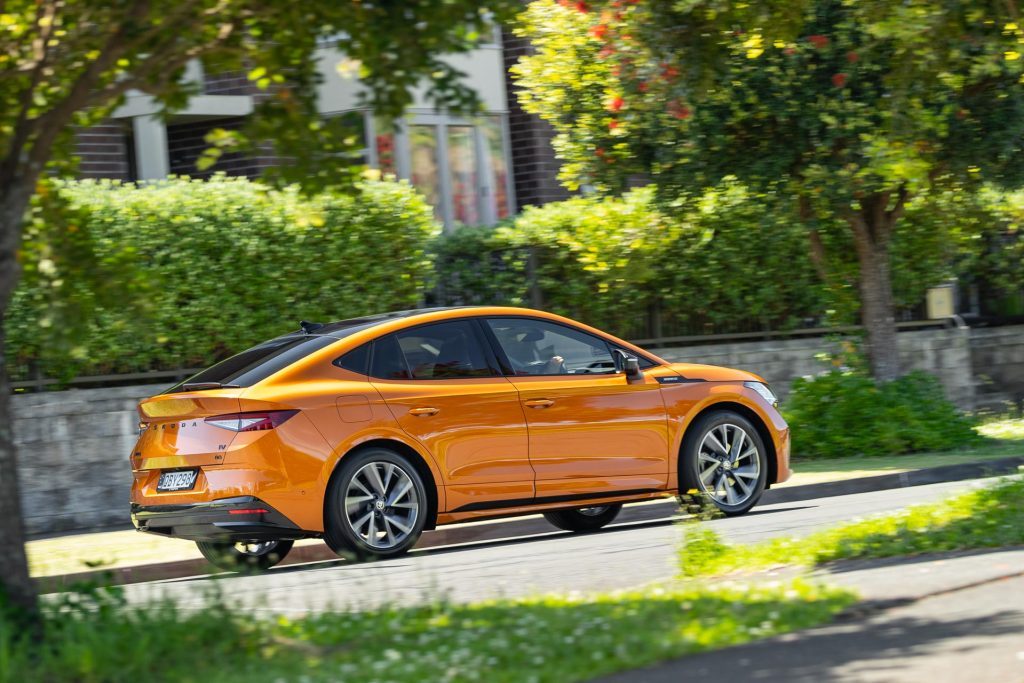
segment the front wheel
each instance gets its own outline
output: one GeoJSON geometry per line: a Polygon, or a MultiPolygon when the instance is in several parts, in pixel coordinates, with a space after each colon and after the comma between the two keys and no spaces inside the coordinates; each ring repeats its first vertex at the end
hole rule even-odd
{"type": "Polygon", "coordinates": [[[623,508],[621,504],[602,505],[569,510],[559,510],[543,513],[544,518],[558,528],[569,531],[578,532],[594,531],[603,527],[612,522],[623,508]]]}
{"type": "Polygon", "coordinates": [[[731,411],[717,411],[700,417],[691,426],[685,438],[680,465],[681,491],[697,490],[711,500],[720,511],[729,516],[738,516],[746,513],[757,503],[765,489],[767,477],[767,464],[766,447],[757,429],[746,417],[731,411]]]}
{"type": "Polygon", "coordinates": [[[227,542],[196,541],[198,548],[204,557],[213,565],[228,571],[251,572],[266,570],[282,561],[290,551],[293,545],[292,540],[271,540],[269,541],[227,542]]]}

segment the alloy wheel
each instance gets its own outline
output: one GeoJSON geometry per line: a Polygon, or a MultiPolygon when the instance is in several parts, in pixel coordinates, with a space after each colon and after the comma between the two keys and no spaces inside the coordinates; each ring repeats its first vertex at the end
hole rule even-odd
{"type": "Polygon", "coordinates": [[[744,429],[736,424],[724,423],[714,427],[707,432],[701,442],[698,452],[698,477],[702,490],[716,502],[731,506],[741,505],[755,495],[760,474],[761,463],[756,443],[744,429]]]}
{"type": "Polygon", "coordinates": [[[249,556],[257,557],[265,555],[270,552],[278,546],[279,542],[275,540],[261,542],[255,541],[241,541],[234,544],[235,550],[241,554],[249,556]]]}
{"type": "Polygon", "coordinates": [[[420,500],[413,481],[407,472],[394,463],[383,461],[373,461],[358,469],[349,482],[344,500],[345,518],[356,535],[370,547],[381,550],[388,550],[401,544],[414,530],[419,513],[420,500]]]}
{"type": "Polygon", "coordinates": [[[585,516],[592,517],[602,516],[609,508],[608,504],[603,506],[594,506],[581,508],[577,509],[577,512],[585,516]]]}

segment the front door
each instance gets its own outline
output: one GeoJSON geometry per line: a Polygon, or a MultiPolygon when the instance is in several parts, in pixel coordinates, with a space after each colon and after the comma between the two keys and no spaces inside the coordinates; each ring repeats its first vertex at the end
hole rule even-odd
{"type": "Polygon", "coordinates": [[[597,493],[650,491],[666,488],[668,480],[669,441],[665,408],[658,383],[652,377],[630,382],[617,370],[608,341],[572,327],[535,318],[488,318],[485,322],[502,348],[513,373],[511,381],[519,391],[529,429],[530,461],[536,475],[536,495],[538,499],[597,493]]]}
{"type": "Polygon", "coordinates": [[[527,428],[518,392],[509,380],[501,376],[477,323],[471,320],[456,320],[418,326],[377,339],[374,343],[370,370],[371,380],[401,427],[431,452],[444,478],[447,511],[500,507],[502,501],[521,502],[533,498],[534,473],[529,463],[527,428]]]}

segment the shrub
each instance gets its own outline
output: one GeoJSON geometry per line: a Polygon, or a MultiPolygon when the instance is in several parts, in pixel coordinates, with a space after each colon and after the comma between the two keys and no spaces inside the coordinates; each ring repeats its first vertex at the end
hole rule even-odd
{"type": "Polygon", "coordinates": [[[545,308],[613,331],[622,336],[642,337],[652,334],[651,314],[660,313],[664,334],[791,328],[805,318],[819,316],[823,306],[823,292],[810,263],[804,230],[781,212],[765,211],[764,198],[753,196],[734,183],[707,192],[692,211],[671,218],[655,205],[653,188],[635,189],[618,198],[581,197],[526,209],[521,215],[495,228],[464,228],[439,240],[436,247],[440,302],[448,304],[479,303],[518,305],[531,302],[531,281],[545,308]]]}
{"type": "Polygon", "coordinates": [[[937,379],[923,372],[914,372],[896,380],[879,385],[873,379],[858,372],[833,371],[816,377],[795,380],[785,406],[785,415],[793,434],[792,451],[795,456],[803,458],[890,454],[952,449],[973,443],[979,439],[968,420],[944,397],[942,388],[937,379]]]}
{"type": "Polygon", "coordinates": [[[89,231],[93,251],[100,257],[128,250],[145,275],[141,312],[124,306],[97,306],[68,349],[58,343],[60,329],[39,289],[58,283],[67,298],[87,298],[94,283],[31,278],[24,280],[8,314],[7,329],[15,367],[38,359],[48,374],[89,374],[200,366],[292,328],[301,320],[335,319],[417,306],[432,274],[426,249],[437,228],[430,208],[409,184],[390,182],[364,182],[353,196],[319,195],[304,197],[295,187],[279,190],[240,178],[216,177],[207,182],[178,178],[140,186],[110,182],[71,182],[60,185],[60,193],[89,231]]]}

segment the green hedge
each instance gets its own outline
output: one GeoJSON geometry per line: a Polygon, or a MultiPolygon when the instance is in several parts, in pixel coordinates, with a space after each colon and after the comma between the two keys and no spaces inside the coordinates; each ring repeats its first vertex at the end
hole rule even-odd
{"type": "Polygon", "coordinates": [[[489,303],[518,305],[539,299],[545,308],[614,330],[622,336],[644,337],[652,333],[654,312],[661,316],[662,334],[745,331],[749,329],[784,329],[798,325],[802,319],[822,316],[825,296],[810,263],[804,230],[780,212],[765,211],[763,197],[752,197],[740,186],[728,186],[706,193],[695,210],[670,218],[656,208],[651,188],[635,189],[618,199],[578,198],[526,209],[520,216],[495,228],[463,228],[435,244],[442,303],[489,303]]]}
{"type": "MultiPolygon", "coordinates": [[[[61,343],[62,322],[54,317],[52,286],[64,288],[63,298],[86,299],[99,282],[65,281],[58,276],[26,278],[16,295],[6,321],[11,369],[22,376],[29,361],[39,361],[46,375],[111,373],[208,365],[210,361],[297,326],[300,320],[334,319],[417,306],[432,274],[426,248],[438,230],[431,208],[407,183],[365,182],[354,196],[303,196],[295,189],[274,190],[244,179],[217,177],[207,182],[173,179],[143,186],[89,181],[62,184],[59,191],[70,212],[86,224],[94,254],[100,261],[131,255],[131,263],[105,277],[124,277],[124,291],[141,289],[140,306],[102,305],[92,308],[87,322],[69,343],[61,343]]],[[[26,268],[30,275],[41,269],[26,268]]]]}
{"type": "Polygon", "coordinates": [[[808,458],[910,453],[910,452],[948,450],[977,442],[980,438],[972,428],[971,422],[946,399],[941,385],[935,377],[922,372],[913,372],[899,379],[879,385],[873,379],[858,372],[833,371],[810,379],[801,378],[794,381],[790,395],[782,406],[793,435],[792,452],[797,457],[808,458]]]}
{"type": "MultiPolygon", "coordinates": [[[[676,212],[656,205],[651,188],[636,189],[619,198],[580,197],[532,208],[494,228],[464,228],[443,236],[423,199],[405,183],[365,182],[354,196],[303,196],[295,189],[275,190],[248,180],[217,177],[207,182],[176,179],[140,186],[107,182],[61,182],[52,197],[37,197],[21,258],[26,271],[7,318],[9,366],[15,379],[25,379],[34,363],[46,377],[131,372],[204,364],[291,327],[300,319],[330,319],[416,306],[421,303],[540,305],[630,338],[788,329],[809,323],[856,323],[855,266],[847,228],[830,224],[819,227],[829,252],[830,281],[823,284],[811,262],[807,230],[792,215],[792,202],[784,197],[757,195],[733,182],[708,191],[692,205],[676,212]]],[[[921,301],[927,287],[955,273],[1007,293],[1018,291],[1024,276],[1018,226],[1024,219],[1024,193],[1007,195],[985,190],[970,194],[941,193],[912,201],[893,245],[894,298],[907,308],[921,301]]]]}

